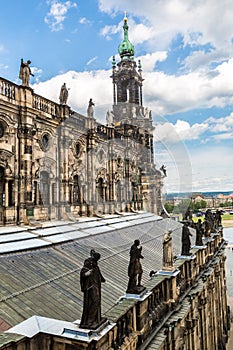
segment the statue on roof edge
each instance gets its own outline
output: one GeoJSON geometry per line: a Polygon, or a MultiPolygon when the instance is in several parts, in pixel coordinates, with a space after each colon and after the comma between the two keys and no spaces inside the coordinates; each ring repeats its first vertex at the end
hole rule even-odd
{"type": "Polygon", "coordinates": [[[102,319],[101,314],[101,283],[106,282],[100,271],[98,264],[100,258],[100,254],[96,252],[92,249],[90,253],[90,257],[86,259],[80,273],[80,280],[81,290],[84,294],[83,305],[83,311],[80,325],[79,326],[80,328],[91,329],[95,329],[99,327],[106,319],[102,319]]]}

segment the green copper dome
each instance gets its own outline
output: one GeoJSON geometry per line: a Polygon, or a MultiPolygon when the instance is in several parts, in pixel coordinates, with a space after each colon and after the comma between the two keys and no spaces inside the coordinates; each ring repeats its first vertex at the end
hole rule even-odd
{"type": "Polygon", "coordinates": [[[124,19],[124,23],[123,27],[124,31],[124,38],[120,45],[118,47],[118,52],[122,60],[123,59],[133,59],[134,57],[134,48],[133,44],[129,41],[128,36],[128,21],[126,16],[124,19]]]}

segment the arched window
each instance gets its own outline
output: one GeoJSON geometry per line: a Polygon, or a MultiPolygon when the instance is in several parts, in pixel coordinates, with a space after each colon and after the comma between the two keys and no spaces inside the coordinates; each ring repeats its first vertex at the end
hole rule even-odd
{"type": "Polygon", "coordinates": [[[42,205],[49,205],[50,184],[49,179],[49,173],[45,171],[42,171],[40,174],[39,191],[39,204],[42,205]]]}
{"type": "Polygon", "coordinates": [[[81,198],[80,185],[79,176],[77,175],[74,176],[73,198],[73,203],[76,204],[80,204],[81,202],[81,198]]]}

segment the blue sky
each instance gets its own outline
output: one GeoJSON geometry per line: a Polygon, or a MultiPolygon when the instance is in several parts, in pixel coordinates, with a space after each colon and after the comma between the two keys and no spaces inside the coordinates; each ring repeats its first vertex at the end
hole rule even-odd
{"type": "Polygon", "coordinates": [[[231,12],[233,0],[184,0],[148,0],[144,2],[137,0],[77,0],[72,1],[54,0],[15,0],[8,2],[0,0],[1,9],[0,16],[1,29],[0,34],[0,76],[20,84],[18,77],[20,59],[30,60],[35,77],[31,79],[31,85],[35,92],[58,102],[60,88],[64,81],[70,89],[68,103],[72,108],[81,113],[85,113],[89,98],[92,97],[96,104],[95,117],[104,124],[107,110],[111,108],[112,100],[111,63],[111,55],[117,55],[117,48],[122,39],[122,30],[124,11],[128,11],[129,37],[135,48],[135,57],[142,60],[144,83],[144,105],[151,109],[155,125],[155,160],[157,168],[166,163],[168,175],[164,183],[164,192],[193,191],[233,191],[232,174],[233,150],[233,24],[231,12]]]}

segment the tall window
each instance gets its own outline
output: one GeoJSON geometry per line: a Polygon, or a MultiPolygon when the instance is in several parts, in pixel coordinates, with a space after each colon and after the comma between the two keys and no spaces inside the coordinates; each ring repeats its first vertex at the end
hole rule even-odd
{"type": "Polygon", "coordinates": [[[73,203],[76,204],[80,204],[81,202],[80,184],[80,183],[78,174],[77,176],[76,174],[74,177],[73,195],[73,203]]]}
{"type": "Polygon", "coordinates": [[[101,201],[105,200],[104,199],[104,189],[103,182],[103,178],[99,178],[98,181],[97,188],[97,192],[99,196],[98,200],[99,199],[101,201]]]}
{"type": "Polygon", "coordinates": [[[49,205],[49,199],[50,189],[49,176],[48,172],[44,171],[43,170],[40,174],[39,191],[39,204],[42,205],[49,205]]]}
{"type": "Polygon", "coordinates": [[[4,168],[2,167],[0,167],[0,206],[6,205],[5,204],[5,183],[4,168]]]}

